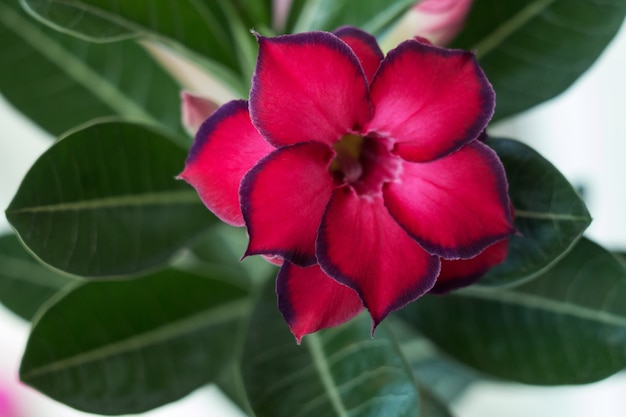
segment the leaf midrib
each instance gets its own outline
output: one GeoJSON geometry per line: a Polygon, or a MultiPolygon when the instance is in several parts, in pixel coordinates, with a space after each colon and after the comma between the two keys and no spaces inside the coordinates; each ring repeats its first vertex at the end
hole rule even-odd
{"type": "Polygon", "coordinates": [[[241,299],[218,306],[167,324],[161,327],[142,333],[90,350],[37,367],[29,369],[20,375],[23,381],[51,373],[101,360],[105,358],[115,356],[162,343],[190,333],[196,332],[203,328],[228,322],[244,316],[250,308],[250,301],[246,299],[241,299]]]}
{"type": "Polygon", "coordinates": [[[471,50],[475,50],[478,59],[482,59],[500,45],[510,36],[527,23],[553,4],[557,0],[535,0],[516,13],[497,27],[486,36],[477,42],[471,50]]]}
{"type": "Polygon", "coordinates": [[[94,199],[70,202],[64,202],[35,206],[31,206],[14,209],[7,209],[7,214],[35,213],[42,212],[74,211],[137,206],[162,205],[198,204],[199,200],[197,195],[194,191],[188,190],[175,191],[157,192],[115,196],[98,198],[94,199]]]}
{"type": "Polygon", "coordinates": [[[537,212],[533,211],[525,210],[519,210],[515,209],[515,217],[518,218],[545,219],[544,220],[572,221],[582,221],[586,222],[590,221],[590,217],[583,215],[578,215],[566,213],[537,212]]]}
{"type": "Polygon", "coordinates": [[[476,287],[470,287],[453,294],[454,296],[480,299],[497,303],[515,305],[532,309],[545,311],[559,315],[570,316],[579,319],[592,321],[598,323],[626,328],[626,317],[617,315],[610,312],[597,310],[564,301],[547,298],[539,295],[510,290],[496,290],[484,289],[476,287]]]}
{"type": "Polygon", "coordinates": [[[319,335],[314,333],[307,335],[305,343],[313,360],[313,363],[317,371],[323,386],[328,394],[329,400],[338,417],[348,417],[349,413],[343,403],[336,383],[329,368],[327,358],[319,335]]]}
{"type": "Polygon", "coordinates": [[[118,114],[139,119],[157,125],[161,123],[109,81],[94,70],[52,38],[46,36],[31,23],[7,6],[0,4],[0,21],[10,30],[19,36],[34,49],[55,65],[67,75],[118,114]]]}

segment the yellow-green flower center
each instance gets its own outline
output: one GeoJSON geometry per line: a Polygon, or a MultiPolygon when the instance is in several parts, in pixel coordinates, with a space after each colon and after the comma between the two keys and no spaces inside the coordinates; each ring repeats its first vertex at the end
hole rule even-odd
{"type": "Polygon", "coordinates": [[[352,134],[348,134],[332,145],[336,155],[329,168],[334,177],[343,182],[352,183],[360,178],[363,172],[363,168],[361,162],[362,151],[364,140],[362,136],[352,134]]]}

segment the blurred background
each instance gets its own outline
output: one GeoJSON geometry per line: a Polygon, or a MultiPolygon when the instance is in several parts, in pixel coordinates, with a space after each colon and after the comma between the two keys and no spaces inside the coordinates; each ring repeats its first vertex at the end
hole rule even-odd
{"type": "MultiPolygon", "coordinates": [[[[532,146],[555,165],[583,194],[594,220],[586,235],[611,249],[626,251],[626,189],[623,184],[626,179],[626,165],[623,161],[626,154],[626,83],[624,75],[626,64],[626,30],[622,30],[592,68],[564,94],[517,117],[497,124],[490,131],[491,135],[522,140],[532,146]]],[[[457,417],[518,417],[540,416],[563,417],[623,417],[626,409],[626,375],[622,373],[601,382],[583,386],[554,388],[485,382],[477,383],[464,393],[454,407],[457,417]]],[[[68,417],[85,415],[50,400],[18,382],[18,367],[28,334],[28,324],[0,306],[0,417],[68,417]]],[[[52,139],[13,110],[0,95],[0,207],[7,208],[22,178],[34,161],[51,143],[52,139]]],[[[210,387],[201,389],[176,403],[144,415],[150,417],[196,416],[211,417],[234,417],[243,415],[217,390],[210,387]]],[[[0,232],[7,233],[10,229],[3,215],[0,219],[0,232]]]]}

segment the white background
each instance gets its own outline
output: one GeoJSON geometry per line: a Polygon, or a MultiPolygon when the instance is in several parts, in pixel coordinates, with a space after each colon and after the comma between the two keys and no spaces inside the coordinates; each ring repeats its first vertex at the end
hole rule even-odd
{"type": "MultiPolygon", "coordinates": [[[[524,140],[553,162],[573,183],[584,186],[588,205],[594,219],[587,236],[610,248],[626,249],[626,189],[623,184],[626,177],[626,86],[624,74],[626,66],[626,35],[624,29],[591,70],[581,78],[567,93],[512,120],[495,127],[490,133],[524,140]]],[[[590,417],[624,417],[626,408],[626,377],[622,374],[598,383],[580,387],[533,387],[516,384],[479,383],[469,390],[455,407],[458,417],[590,417]]],[[[44,133],[17,114],[0,98],[0,208],[6,208],[26,171],[51,142],[44,133]]],[[[28,332],[28,325],[0,306],[0,390],[8,391],[23,409],[23,415],[2,417],[67,417],[83,415],[16,383],[18,365],[28,332]]],[[[204,388],[175,404],[145,415],[164,417],[180,416],[227,417],[239,415],[216,389],[204,388]]],[[[0,221],[0,231],[9,230],[3,215],[0,221]]]]}

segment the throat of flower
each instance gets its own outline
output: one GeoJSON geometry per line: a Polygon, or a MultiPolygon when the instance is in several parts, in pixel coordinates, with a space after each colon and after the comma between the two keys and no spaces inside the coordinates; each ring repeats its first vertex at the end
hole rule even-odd
{"type": "Polygon", "coordinates": [[[363,168],[361,162],[361,157],[364,138],[360,136],[351,134],[347,134],[333,145],[336,155],[329,168],[330,172],[338,182],[353,183],[359,179],[363,173],[363,168]]]}

